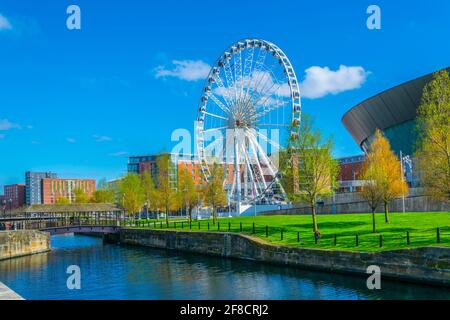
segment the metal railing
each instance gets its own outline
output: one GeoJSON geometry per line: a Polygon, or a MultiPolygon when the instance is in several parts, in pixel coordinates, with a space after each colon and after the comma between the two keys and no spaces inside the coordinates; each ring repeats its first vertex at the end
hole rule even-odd
{"type": "Polygon", "coordinates": [[[165,222],[164,220],[128,220],[124,222],[124,226],[136,228],[145,228],[167,230],[203,231],[212,232],[230,232],[243,234],[265,238],[271,242],[286,245],[301,247],[313,247],[330,249],[334,248],[358,250],[373,250],[403,248],[436,245],[450,245],[450,226],[422,229],[411,229],[399,231],[384,231],[373,233],[369,231],[357,233],[322,233],[320,237],[314,236],[311,228],[291,227],[279,227],[250,223],[245,223],[239,222],[237,223],[217,221],[214,225],[211,221],[182,220],[165,222]]]}

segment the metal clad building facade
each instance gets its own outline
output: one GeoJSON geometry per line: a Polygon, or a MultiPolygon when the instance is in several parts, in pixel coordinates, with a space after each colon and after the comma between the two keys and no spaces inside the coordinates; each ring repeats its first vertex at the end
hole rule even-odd
{"type": "MultiPolygon", "coordinates": [[[[413,80],[412,80],[381,93],[362,102],[348,111],[343,117],[342,122],[353,138],[363,151],[367,152],[370,144],[373,140],[376,129],[380,129],[389,140],[393,149],[397,154],[401,151],[406,154],[412,154],[414,150],[414,146],[417,139],[416,124],[415,120],[425,85],[432,80],[434,74],[429,74],[413,80]]],[[[446,69],[450,72],[450,67],[446,69]]]]}

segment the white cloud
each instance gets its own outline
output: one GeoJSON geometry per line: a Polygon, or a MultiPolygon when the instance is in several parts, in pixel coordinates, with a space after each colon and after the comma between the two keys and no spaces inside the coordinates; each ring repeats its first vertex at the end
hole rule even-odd
{"type": "Polygon", "coordinates": [[[4,131],[12,129],[21,129],[21,126],[19,124],[11,122],[7,119],[0,119],[0,130],[4,131]]]}
{"type": "Polygon", "coordinates": [[[358,88],[364,83],[369,73],[360,66],[350,66],[350,67],[341,64],[338,70],[334,71],[327,67],[313,66],[305,70],[306,74],[304,81],[300,85],[302,97],[313,99],[322,97],[329,94],[334,94],[358,88]]]}
{"type": "Polygon", "coordinates": [[[112,141],[112,138],[108,136],[100,135],[93,135],[93,138],[98,142],[103,142],[112,141]]]}
{"type": "Polygon", "coordinates": [[[12,25],[11,24],[7,18],[1,14],[0,15],[0,31],[5,30],[10,30],[12,29],[12,25]]]}
{"type": "Polygon", "coordinates": [[[125,156],[129,153],[125,151],[120,151],[115,153],[110,153],[109,156],[116,157],[125,156]]]}
{"type": "Polygon", "coordinates": [[[183,80],[190,81],[194,81],[206,79],[210,71],[211,67],[206,63],[200,60],[172,60],[173,68],[171,69],[167,69],[166,66],[158,66],[155,70],[155,78],[175,77],[183,80]]]}
{"type": "Polygon", "coordinates": [[[72,144],[76,143],[76,139],[72,138],[66,138],[66,141],[72,144]]]}

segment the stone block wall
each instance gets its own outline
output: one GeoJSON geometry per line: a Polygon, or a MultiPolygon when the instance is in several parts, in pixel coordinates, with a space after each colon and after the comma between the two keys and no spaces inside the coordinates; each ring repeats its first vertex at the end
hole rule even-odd
{"type": "Polygon", "coordinates": [[[50,235],[49,233],[33,230],[19,230],[15,231],[0,231],[0,260],[49,251],[50,249],[50,235]]]}
{"type": "Polygon", "coordinates": [[[380,266],[383,277],[422,283],[450,286],[450,248],[440,247],[432,247],[396,250],[370,253],[311,249],[307,249],[273,245],[256,238],[233,233],[175,231],[153,230],[123,229],[120,234],[120,242],[125,244],[138,245],[212,255],[224,257],[243,259],[325,271],[357,274],[367,276],[366,271],[368,266],[375,265],[380,266]]]}

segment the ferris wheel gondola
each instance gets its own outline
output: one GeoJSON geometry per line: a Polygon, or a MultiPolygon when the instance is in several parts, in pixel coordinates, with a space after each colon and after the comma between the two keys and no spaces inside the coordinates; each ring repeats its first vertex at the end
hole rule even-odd
{"type": "Polygon", "coordinates": [[[225,182],[231,201],[237,205],[259,201],[267,201],[269,197],[280,199],[287,199],[279,180],[279,173],[276,153],[287,146],[288,141],[298,136],[301,119],[301,102],[299,86],[294,69],[288,58],[280,48],[271,42],[259,39],[243,39],[233,44],[222,53],[216,61],[210,71],[203,88],[198,111],[196,127],[196,148],[201,168],[206,180],[210,177],[212,163],[217,162],[225,163],[226,173],[225,182]]]}

